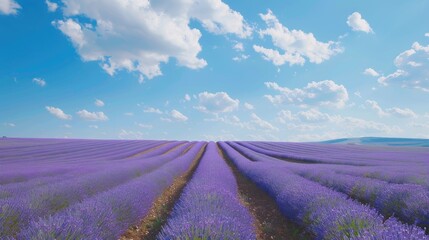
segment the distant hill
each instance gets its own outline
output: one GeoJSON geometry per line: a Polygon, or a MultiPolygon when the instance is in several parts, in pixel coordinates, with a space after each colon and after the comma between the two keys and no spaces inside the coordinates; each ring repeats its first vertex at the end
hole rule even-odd
{"type": "Polygon", "coordinates": [[[429,147],[429,139],[424,139],[402,138],[394,138],[372,137],[363,137],[361,138],[346,138],[323,141],[323,143],[338,144],[345,144],[368,145],[375,145],[396,146],[404,146],[425,147],[429,147]]]}

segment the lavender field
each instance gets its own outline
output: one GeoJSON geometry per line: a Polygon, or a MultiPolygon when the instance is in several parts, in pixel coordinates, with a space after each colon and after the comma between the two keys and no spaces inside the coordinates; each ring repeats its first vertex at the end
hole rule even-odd
{"type": "Polygon", "coordinates": [[[429,151],[428,147],[312,143],[260,142],[212,142],[116,140],[23,139],[5,138],[0,140],[0,239],[250,239],[414,239],[429,239],[429,151]]]}

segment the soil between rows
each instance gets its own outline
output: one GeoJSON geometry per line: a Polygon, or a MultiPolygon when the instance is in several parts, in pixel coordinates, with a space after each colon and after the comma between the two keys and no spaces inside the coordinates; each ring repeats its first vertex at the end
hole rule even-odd
{"type": "Polygon", "coordinates": [[[310,235],[305,233],[302,227],[287,219],[282,213],[274,199],[269,196],[265,191],[260,188],[249,179],[241,173],[231,160],[227,156],[219,145],[218,146],[219,152],[231,169],[232,170],[237,182],[241,201],[250,211],[254,218],[257,237],[258,240],[294,240],[313,239],[310,235]]]}
{"type": "Polygon", "coordinates": [[[131,227],[120,237],[120,240],[131,240],[144,239],[150,240],[155,239],[161,230],[163,225],[167,222],[168,217],[173,209],[176,202],[180,197],[184,188],[189,181],[192,177],[199,164],[207,145],[206,143],[201,149],[195,158],[190,167],[188,171],[184,174],[176,178],[171,186],[166,189],[155,201],[148,214],[139,224],[131,227]]]}

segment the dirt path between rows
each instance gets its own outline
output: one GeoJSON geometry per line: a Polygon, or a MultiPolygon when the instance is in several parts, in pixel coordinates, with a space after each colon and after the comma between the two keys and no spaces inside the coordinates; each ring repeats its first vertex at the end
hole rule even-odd
{"type": "Polygon", "coordinates": [[[236,179],[238,186],[240,200],[250,211],[254,218],[257,237],[258,240],[295,240],[312,239],[310,235],[305,234],[303,228],[289,220],[282,214],[276,202],[266,192],[261,189],[239,171],[232,161],[232,160],[228,158],[219,145],[218,144],[219,153],[230,167],[236,179]]]}
{"type": "MultiPolygon", "coordinates": [[[[172,185],[165,190],[155,201],[148,214],[138,225],[130,227],[119,240],[134,240],[141,239],[150,240],[155,239],[161,230],[163,225],[167,222],[169,216],[173,209],[176,202],[179,198],[184,188],[193,175],[196,170],[205,150],[207,143],[201,149],[197,155],[194,159],[190,167],[187,172],[180,176],[175,179],[172,185]]],[[[188,148],[186,151],[190,150],[188,148]]]]}

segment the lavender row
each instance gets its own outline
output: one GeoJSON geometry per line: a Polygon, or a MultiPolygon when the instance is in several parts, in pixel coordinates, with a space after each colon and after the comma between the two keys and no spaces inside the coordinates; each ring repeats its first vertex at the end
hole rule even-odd
{"type": "Polygon", "coordinates": [[[385,164],[390,165],[401,164],[403,165],[412,163],[413,164],[427,165],[429,155],[429,151],[425,151],[420,149],[410,148],[389,147],[357,146],[348,146],[331,145],[311,143],[274,143],[248,142],[242,142],[242,144],[246,144],[246,146],[252,145],[260,150],[269,151],[264,154],[280,154],[279,157],[290,158],[302,160],[312,160],[318,162],[336,163],[362,165],[380,165],[385,164]]]}
{"type": "MultiPolygon", "coordinates": [[[[424,187],[413,184],[390,184],[383,181],[340,174],[322,165],[316,164],[312,165],[291,163],[277,160],[268,156],[262,155],[250,149],[247,149],[235,142],[230,144],[240,151],[246,156],[248,156],[257,161],[267,162],[269,161],[286,167],[293,172],[301,176],[346,194],[351,197],[360,201],[371,205],[387,218],[394,215],[405,222],[425,227],[429,227],[429,193],[424,187]]],[[[337,167],[341,169],[342,165],[337,167]]]]}
{"type": "Polygon", "coordinates": [[[219,154],[218,149],[215,143],[210,142],[207,147],[199,165],[190,182],[187,184],[168,221],[157,238],[164,239],[256,239],[253,227],[253,221],[250,213],[240,202],[238,195],[237,184],[233,174],[223,159],[219,154]]]}
{"type": "Polygon", "coordinates": [[[58,147],[54,149],[48,149],[41,146],[39,151],[44,151],[43,154],[38,154],[34,151],[29,151],[22,155],[0,156],[0,158],[3,164],[9,164],[16,165],[30,162],[33,164],[60,163],[58,161],[62,162],[79,161],[80,157],[91,156],[95,159],[100,159],[107,160],[126,157],[141,151],[142,148],[149,148],[160,144],[160,142],[152,142],[146,141],[139,144],[127,141],[114,144],[109,144],[103,145],[103,141],[101,141],[96,144],[88,144],[81,146],[72,146],[58,147]]]}
{"type": "MultiPolygon", "coordinates": [[[[331,168],[344,173],[351,175],[373,178],[395,183],[401,183],[419,184],[429,189],[429,151],[426,151],[427,158],[427,162],[419,162],[419,164],[412,163],[411,161],[401,162],[396,161],[390,158],[396,152],[387,152],[386,150],[384,157],[387,162],[380,163],[378,160],[378,166],[369,166],[370,165],[375,163],[374,159],[368,158],[358,152],[353,154],[361,158],[360,163],[361,166],[348,166],[350,164],[342,164],[345,163],[350,163],[349,157],[342,153],[336,153],[338,157],[344,160],[339,161],[332,159],[326,166],[318,165],[321,168],[331,168]],[[368,165],[368,166],[362,166],[363,165],[368,165]]],[[[303,163],[310,162],[306,159],[312,159],[312,156],[307,156],[307,152],[300,152],[301,161],[295,161],[296,159],[287,151],[271,151],[259,148],[247,142],[238,142],[238,144],[257,152],[270,156],[282,159],[289,157],[291,158],[284,160],[291,162],[301,162],[303,163]]],[[[409,153],[409,159],[413,159],[413,154],[409,153]]],[[[353,152],[353,149],[348,149],[353,152]]],[[[317,163],[314,160],[313,163],[317,163]]]]}
{"type": "Polygon", "coordinates": [[[339,174],[328,170],[322,171],[316,168],[296,169],[293,170],[308,179],[319,182],[323,185],[344,193],[355,199],[371,205],[385,216],[390,216],[394,215],[398,218],[410,224],[415,224],[424,227],[429,227],[429,192],[421,186],[413,184],[390,184],[383,181],[339,174]]]}
{"type": "MultiPolygon", "coordinates": [[[[55,157],[51,163],[37,164],[37,162],[29,164],[18,163],[10,165],[4,165],[4,168],[0,172],[0,183],[3,184],[21,182],[36,179],[34,178],[49,176],[53,176],[79,169],[82,165],[86,168],[99,168],[106,165],[106,158],[97,158],[88,154],[78,159],[70,158],[66,161],[61,159],[55,160],[55,157]]],[[[162,146],[147,154],[141,155],[146,157],[150,156],[154,156],[175,147],[183,142],[170,142],[170,143],[162,145],[162,146]]],[[[120,159],[126,156],[132,156],[135,152],[128,149],[122,149],[122,150],[111,153],[108,159],[120,159]]],[[[139,149],[138,152],[144,151],[159,145],[155,143],[154,145],[150,145],[139,149]]]]}
{"type": "Polygon", "coordinates": [[[112,165],[94,173],[78,178],[46,185],[28,192],[25,192],[14,197],[0,200],[1,209],[0,210],[0,226],[5,227],[0,229],[0,237],[9,236],[13,235],[18,231],[26,226],[33,220],[59,211],[66,208],[74,203],[124,183],[143,175],[160,167],[177,157],[189,146],[183,145],[165,155],[134,161],[122,166],[112,165]]]}
{"type": "Polygon", "coordinates": [[[17,235],[17,239],[117,239],[127,228],[136,223],[147,214],[154,201],[173,181],[177,177],[185,172],[189,167],[203,147],[204,143],[196,143],[189,151],[167,164],[149,174],[143,175],[128,183],[109,190],[74,205],[58,213],[42,219],[31,221],[28,228],[24,229],[17,235]]]}
{"type": "Polygon", "coordinates": [[[377,239],[429,239],[425,234],[423,230],[415,226],[410,226],[399,222],[393,218],[389,219],[389,224],[383,224],[383,217],[375,210],[348,198],[347,195],[334,191],[317,183],[313,182],[293,173],[282,163],[279,164],[274,161],[260,161],[252,162],[239,153],[226,143],[223,142],[219,143],[227,155],[245,175],[271,195],[275,200],[284,214],[290,219],[305,227],[308,231],[315,235],[317,239],[368,239],[367,236],[381,236],[377,239]]]}

